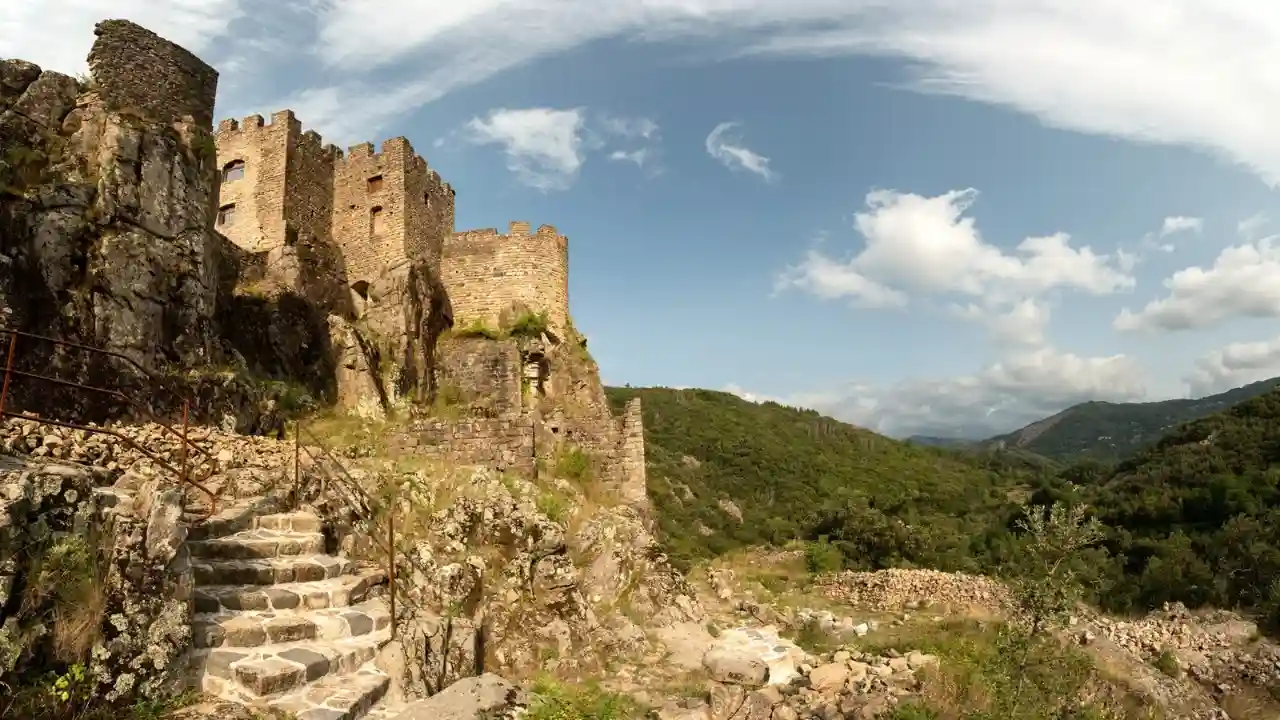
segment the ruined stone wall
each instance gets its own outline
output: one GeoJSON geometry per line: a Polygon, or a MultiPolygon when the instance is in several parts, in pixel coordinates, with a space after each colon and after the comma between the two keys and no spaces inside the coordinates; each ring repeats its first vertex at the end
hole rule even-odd
{"type": "Polygon", "coordinates": [[[627,402],[623,415],[619,419],[617,461],[619,466],[621,489],[624,501],[637,506],[648,507],[646,464],[645,459],[645,442],[641,399],[637,397],[627,402]]]}
{"type": "Polygon", "coordinates": [[[423,456],[462,465],[477,465],[500,470],[508,470],[531,476],[535,471],[535,422],[531,417],[476,419],[459,422],[428,420],[415,423],[409,436],[403,439],[404,449],[423,456]]]}
{"type": "Polygon", "coordinates": [[[568,240],[551,226],[543,225],[531,233],[527,222],[512,222],[507,235],[499,234],[494,228],[456,233],[445,243],[442,272],[454,306],[456,323],[461,327],[477,320],[493,327],[498,325],[500,315],[514,304],[523,305],[536,312],[547,312],[550,326],[555,332],[563,332],[568,323],[568,240]]]}
{"type": "Polygon", "coordinates": [[[181,122],[187,116],[196,126],[211,128],[218,76],[217,71],[183,48],[133,23],[123,20],[106,20],[95,25],[96,40],[87,59],[98,94],[108,110],[116,111],[127,110],[161,123],[181,122]]]}
{"type": "Polygon", "coordinates": [[[437,349],[438,360],[437,367],[440,392],[444,394],[444,401],[464,402],[470,412],[488,417],[505,417],[521,414],[523,409],[522,394],[522,364],[519,350],[514,342],[489,340],[482,338],[450,338],[441,342],[437,349]],[[458,398],[449,398],[449,393],[458,393],[458,398]]]}

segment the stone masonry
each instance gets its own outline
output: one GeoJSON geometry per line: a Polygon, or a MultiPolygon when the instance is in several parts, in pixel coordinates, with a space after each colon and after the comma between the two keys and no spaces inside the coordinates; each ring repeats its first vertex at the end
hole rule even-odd
{"type": "MultiPolygon", "coordinates": [[[[324,143],[315,131],[305,131],[291,110],[274,113],[269,124],[256,114],[241,121],[221,120],[216,132],[218,163],[222,171],[217,229],[246,251],[267,254],[267,265],[277,265],[302,236],[336,247],[342,259],[341,267],[331,270],[330,282],[350,287],[359,295],[388,266],[425,256],[434,267],[439,267],[442,245],[453,230],[454,192],[402,136],[386,140],[377,153],[370,142],[352,146],[347,153],[324,143]]],[[[306,275],[306,268],[293,271],[306,275]]]]}
{"type": "Polygon", "coordinates": [[[445,244],[442,277],[454,303],[456,324],[463,326],[476,321],[496,328],[501,314],[516,303],[536,312],[547,312],[551,330],[562,332],[568,323],[568,240],[550,225],[543,225],[532,233],[528,222],[512,222],[505,236],[493,228],[454,233],[445,244]]]}

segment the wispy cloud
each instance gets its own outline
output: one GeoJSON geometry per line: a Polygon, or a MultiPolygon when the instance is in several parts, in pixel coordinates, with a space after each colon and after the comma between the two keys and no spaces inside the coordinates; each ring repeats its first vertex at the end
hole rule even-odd
{"type": "Polygon", "coordinates": [[[1164,218],[1160,232],[1162,237],[1181,232],[1193,232],[1198,233],[1202,231],[1203,226],[1203,222],[1202,218],[1182,216],[1170,216],[1164,218]]]}
{"type": "Polygon", "coordinates": [[[719,124],[710,132],[705,141],[706,151],[714,158],[731,170],[743,170],[757,175],[768,181],[777,180],[777,174],[769,167],[770,159],[750,149],[743,144],[740,131],[740,122],[724,122],[719,124]]]}
{"type": "MultiPolygon", "coordinates": [[[[1250,168],[1269,183],[1280,183],[1280,137],[1266,120],[1280,112],[1280,79],[1270,70],[1280,63],[1280,5],[1250,0],[1173,0],[1158,7],[1099,0],[954,1],[950,0],[650,0],[601,4],[593,0],[474,0],[453,5],[406,0],[295,0],[284,4],[309,36],[290,43],[291,57],[275,56],[265,67],[311,62],[313,83],[290,98],[279,97],[279,84],[237,91],[229,106],[266,102],[274,109],[303,98],[328,113],[306,120],[329,136],[350,116],[364,134],[421,105],[515,67],[604,38],[660,41],[704,53],[710,39],[727,53],[797,56],[879,55],[901,58],[912,64],[903,87],[1007,106],[1058,127],[1149,142],[1193,146],[1250,168]]],[[[105,17],[130,17],[214,60],[234,57],[253,34],[243,15],[284,12],[277,7],[232,0],[173,0],[160,4],[131,0],[64,2],[51,14],[43,1],[11,0],[0,4],[0,46],[4,52],[72,72],[82,69],[93,23],[105,17]]]]}

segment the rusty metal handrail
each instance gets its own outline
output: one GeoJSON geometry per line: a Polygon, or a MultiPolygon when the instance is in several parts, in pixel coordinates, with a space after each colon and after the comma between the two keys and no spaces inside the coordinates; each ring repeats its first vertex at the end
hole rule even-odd
{"type": "Polygon", "coordinates": [[[209,497],[209,511],[200,518],[205,520],[216,512],[217,498],[203,483],[217,471],[217,460],[212,454],[191,440],[187,432],[189,418],[190,400],[183,398],[183,428],[181,433],[154,415],[149,408],[128,395],[119,391],[19,370],[13,368],[18,337],[24,337],[90,353],[113,357],[123,360],[139,370],[144,375],[154,380],[156,376],[133,359],[119,352],[27,332],[0,327],[0,333],[8,334],[10,338],[2,386],[0,384],[0,416],[11,417],[98,434],[110,435],[122,441],[177,477],[180,484],[191,485],[209,497]],[[6,409],[5,404],[13,375],[106,395],[123,401],[180,441],[182,461],[180,471],[124,434],[104,427],[95,427],[13,412],[6,409]],[[211,468],[198,481],[189,477],[189,452],[192,448],[207,459],[211,468]]]}
{"type": "MultiPolygon", "coordinates": [[[[353,499],[359,502],[364,516],[372,517],[374,505],[371,495],[361,487],[342,462],[334,456],[330,449],[305,427],[301,421],[295,421],[294,434],[294,446],[295,471],[293,497],[296,503],[302,494],[301,485],[300,456],[303,452],[311,459],[313,467],[318,468],[326,481],[338,481],[321,461],[326,459],[339,468],[346,482],[338,482],[348,494],[354,495],[353,499]],[[301,445],[301,436],[306,433],[310,446],[301,445]],[[317,457],[311,451],[311,447],[317,448],[323,457],[317,457]]],[[[386,565],[388,577],[388,594],[391,638],[397,637],[396,593],[396,561],[399,554],[396,549],[394,507],[389,505],[387,515],[387,533],[385,551],[387,556],[386,565]]]]}

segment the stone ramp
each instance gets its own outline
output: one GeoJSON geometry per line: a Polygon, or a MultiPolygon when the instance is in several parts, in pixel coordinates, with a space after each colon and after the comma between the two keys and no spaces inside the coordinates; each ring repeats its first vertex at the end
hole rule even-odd
{"type": "Polygon", "coordinates": [[[360,569],[347,559],[327,554],[319,518],[307,512],[280,512],[277,503],[243,503],[193,527],[188,540],[196,582],[193,662],[199,687],[207,694],[256,710],[275,709],[305,720],[362,720],[387,692],[391,681],[373,662],[380,648],[390,640],[390,610],[377,592],[386,580],[385,572],[360,569]]]}

